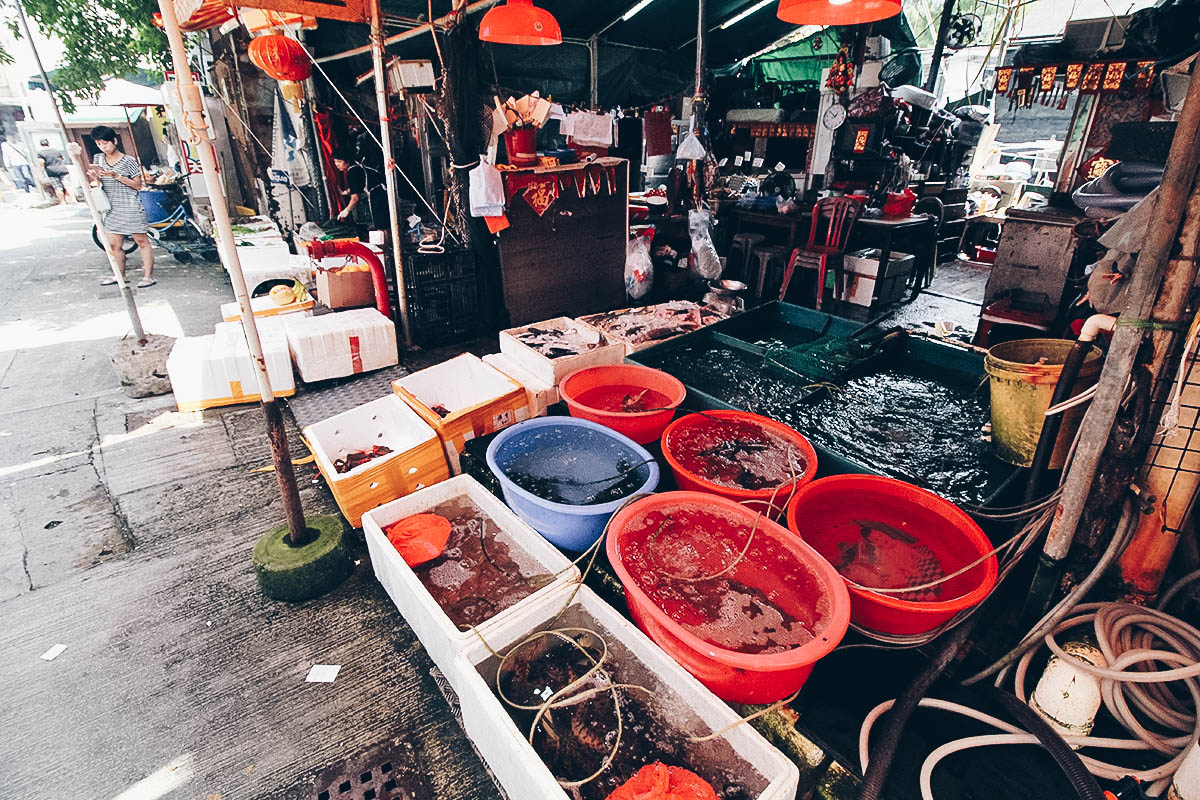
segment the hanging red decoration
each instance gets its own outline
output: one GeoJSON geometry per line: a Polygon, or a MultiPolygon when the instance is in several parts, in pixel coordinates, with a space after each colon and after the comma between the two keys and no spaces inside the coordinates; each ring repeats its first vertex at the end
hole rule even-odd
{"type": "Polygon", "coordinates": [[[854,65],[850,53],[848,44],[843,43],[829,69],[828,76],[826,82],[826,87],[831,89],[837,95],[845,94],[854,84],[854,65]]]}
{"type": "Polygon", "coordinates": [[[479,40],[495,43],[523,45],[556,45],[562,43],[562,33],[558,22],[550,12],[533,5],[532,0],[508,0],[502,5],[494,6],[484,16],[479,25],[479,40]]]}
{"type": "Polygon", "coordinates": [[[996,71],[996,85],[995,90],[997,95],[1003,95],[1007,94],[1011,86],[1014,73],[1014,68],[1010,67],[1001,68],[996,71]]]}
{"type": "Polygon", "coordinates": [[[901,0],[780,0],[777,15],[783,21],[801,25],[849,25],[873,22],[896,16],[901,10],[901,0]]]}
{"type": "MultiPolygon", "coordinates": [[[[234,19],[236,15],[233,9],[226,0],[203,0],[195,10],[185,18],[179,16],[180,29],[185,32],[194,32],[220,26],[229,20],[234,19]]],[[[152,15],[152,24],[161,29],[163,25],[161,13],[155,11],[152,15]]]]}
{"type": "Polygon", "coordinates": [[[312,73],[312,64],[303,46],[296,40],[281,34],[270,34],[251,39],[248,50],[248,55],[251,62],[276,80],[297,82],[308,79],[312,73]]]}

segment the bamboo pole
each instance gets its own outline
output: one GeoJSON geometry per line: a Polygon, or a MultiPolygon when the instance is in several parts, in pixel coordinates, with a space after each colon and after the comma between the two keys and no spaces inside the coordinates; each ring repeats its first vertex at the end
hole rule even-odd
{"type": "Polygon", "coordinates": [[[405,345],[411,344],[411,339],[404,273],[400,222],[398,218],[397,189],[390,128],[387,82],[384,67],[384,45],[381,0],[371,0],[371,14],[370,37],[382,153],[389,213],[390,235],[394,264],[399,316],[403,341],[405,345]]]}
{"type": "Polygon", "coordinates": [[[49,97],[66,148],[72,170],[72,182],[83,186],[83,195],[110,265],[113,276],[116,280],[132,327],[139,346],[145,346],[147,339],[132,292],[119,267],[101,217],[90,192],[90,183],[86,177],[86,165],[82,162],[81,149],[76,145],[73,149],[61,110],[32,35],[21,0],[16,0],[15,4],[22,27],[49,97]]]}
{"type": "Polygon", "coordinates": [[[289,531],[285,541],[292,546],[306,545],[315,535],[306,526],[288,446],[282,415],[271,386],[260,340],[234,238],[230,217],[218,171],[200,90],[193,79],[175,9],[172,0],[157,0],[170,47],[185,125],[190,131],[189,142],[194,145],[200,159],[203,176],[211,204],[218,247],[222,262],[230,278],[239,307],[242,325],[258,381],[276,475],[281,493],[289,531]]]}
{"type": "MultiPolygon", "coordinates": [[[[449,13],[438,18],[433,21],[433,28],[444,28],[457,21],[458,17],[463,14],[471,14],[487,9],[501,0],[478,0],[478,2],[458,4],[454,2],[454,9],[449,13]]],[[[404,32],[394,35],[383,40],[384,46],[389,46],[424,34],[431,31],[430,23],[424,22],[404,32]]],[[[357,47],[316,59],[318,63],[325,63],[367,53],[371,50],[371,45],[357,47]]]]}
{"type": "Polygon", "coordinates": [[[1178,123],[1146,236],[1129,281],[1128,301],[1114,334],[1094,398],[1081,424],[1077,449],[1064,483],[1062,496],[1046,540],[1031,596],[1044,604],[1054,589],[1062,562],[1072,543],[1085,508],[1129,378],[1147,333],[1155,340],[1153,363],[1160,372],[1169,353],[1166,344],[1174,338],[1197,274],[1197,263],[1189,258],[1168,261],[1200,163],[1200,69],[1193,69],[1189,89],[1178,123]]]}

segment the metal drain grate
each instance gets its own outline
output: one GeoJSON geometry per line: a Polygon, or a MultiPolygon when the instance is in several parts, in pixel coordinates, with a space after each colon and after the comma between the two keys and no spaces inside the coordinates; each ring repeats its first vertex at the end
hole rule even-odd
{"type": "Polygon", "coordinates": [[[313,795],[317,800],[426,800],[433,795],[418,765],[412,745],[403,739],[394,739],[377,745],[350,759],[327,768],[315,779],[313,795]]]}
{"type": "MultiPolygon", "coordinates": [[[[430,667],[430,674],[443,698],[447,703],[454,718],[461,727],[463,723],[460,703],[456,693],[442,673],[437,667],[430,667]]],[[[474,743],[468,737],[468,742],[477,757],[502,800],[511,800],[490,767],[479,752],[474,743]]]]}

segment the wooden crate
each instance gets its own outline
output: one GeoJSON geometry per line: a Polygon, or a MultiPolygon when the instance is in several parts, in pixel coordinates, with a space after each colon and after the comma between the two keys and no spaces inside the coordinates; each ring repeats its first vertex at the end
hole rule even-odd
{"type": "MultiPolygon", "coordinates": [[[[178,409],[185,412],[238,404],[258,402],[261,398],[257,375],[240,323],[218,323],[212,335],[178,338],[167,360],[167,368],[178,409]]],[[[295,394],[295,383],[285,337],[277,320],[262,320],[259,324],[260,338],[274,397],[286,397],[295,394]]]]}
{"type": "Polygon", "coordinates": [[[467,353],[399,379],[393,382],[394,391],[436,431],[445,448],[447,459],[454,474],[462,472],[459,456],[467,441],[502,429],[530,417],[530,409],[524,387],[472,354],[467,353]],[[432,409],[438,405],[450,412],[444,417],[432,409]]]}
{"type": "Polygon", "coordinates": [[[341,511],[353,527],[360,527],[363,514],[378,506],[440,482],[450,477],[447,463],[439,437],[410,407],[394,395],[388,395],[306,427],[303,432],[304,438],[341,511]],[[383,445],[392,449],[391,453],[369,461],[345,473],[337,472],[333,461],[353,452],[368,449],[375,445],[383,445]]]}
{"type": "Polygon", "coordinates": [[[568,317],[560,317],[499,332],[500,351],[517,365],[542,382],[557,387],[563,378],[575,371],[589,367],[622,363],[625,355],[625,349],[622,343],[610,341],[598,330],[568,317]],[[583,336],[595,337],[598,347],[581,353],[550,358],[523,343],[515,336],[531,327],[558,330],[576,330],[583,336]]]}

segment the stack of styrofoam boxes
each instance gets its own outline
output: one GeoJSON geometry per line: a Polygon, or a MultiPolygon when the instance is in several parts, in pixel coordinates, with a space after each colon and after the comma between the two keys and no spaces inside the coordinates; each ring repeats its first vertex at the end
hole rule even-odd
{"type": "Polygon", "coordinates": [[[446,450],[447,459],[454,474],[462,473],[460,454],[471,439],[497,431],[530,417],[530,409],[524,387],[474,355],[467,353],[393,381],[394,391],[419,414],[438,434],[446,450]],[[445,415],[437,413],[436,408],[446,411],[445,415]]]}
{"type": "MultiPolygon", "coordinates": [[[[589,589],[583,586],[564,609],[565,598],[557,597],[523,608],[522,613],[492,627],[482,638],[469,642],[455,661],[452,684],[459,696],[464,728],[509,797],[566,800],[568,796],[528,741],[528,730],[519,730],[494,692],[499,659],[493,653],[504,653],[536,632],[554,628],[574,628],[594,631],[605,641],[605,668],[618,670],[615,680],[647,687],[652,694],[638,696],[652,706],[662,721],[685,737],[729,729],[712,741],[689,745],[689,758],[695,765],[716,763],[737,779],[759,800],[794,800],[798,786],[798,767],[764,739],[750,724],[735,725],[740,717],[640,631],[589,589]]],[[[551,685],[549,692],[564,688],[551,685]]]]}
{"type": "Polygon", "coordinates": [[[908,277],[915,263],[915,256],[893,251],[881,274],[880,261],[882,251],[876,247],[845,254],[843,263],[846,285],[842,299],[856,305],[869,307],[873,304],[884,305],[897,301],[904,295],[908,277]]]}
{"type": "Polygon", "coordinates": [[[371,371],[398,364],[395,324],[374,308],[363,308],[315,316],[286,315],[282,320],[292,358],[303,381],[313,382],[371,371]]]}
{"type": "Polygon", "coordinates": [[[597,330],[567,317],[559,317],[547,321],[499,332],[499,342],[501,353],[485,356],[483,360],[524,386],[527,392],[532,416],[546,415],[547,406],[559,402],[558,387],[562,379],[573,372],[589,367],[622,363],[626,351],[622,344],[609,341],[597,330]],[[595,342],[597,347],[581,353],[550,358],[523,343],[517,335],[530,328],[570,331],[581,340],[595,342]]]}
{"type": "Polygon", "coordinates": [[[380,505],[445,480],[449,473],[443,449],[436,433],[404,402],[392,394],[367,403],[306,427],[303,435],[341,511],[353,527],[360,527],[363,513],[380,505]],[[355,452],[368,450],[377,445],[386,446],[392,451],[340,474],[333,462],[355,452]]]}
{"type": "MultiPolygon", "coordinates": [[[[255,402],[261,399],[257,373],[240,323],[217,323],[213,335],[178,338],[167,360],[167,369],[179,410],[190,411],[235,404],[255,402]]],[[[259,320],[258,329],[269,380],[275,397],[291,396],[296,391],[287,341],[279,320],[259,320]]]]}
{"type": "Polygon", "coordinates": [[[496,629],[524,613],[526,609],[544,605],[563,606],[569,593],[581,580],[578,568],[472,477],[458,476],[367,512],[361,520],[375,574],[434,662],[457,692],[462,690],[454,658],[480,636],[488,640],[496,629]],[[513,605],[475,626],[475,631],[464,631],[456,627],[386,537],[385,528],[412,515],[425,513],[455,498],[464,498],[480,509],[487,518],[483,535],[506,546],[523,576],[552,575],[553,579],[513,605]]]}
{"type": "Polygon", "coordinates": [[[248,228],[250,232],[234,233],[234,240],[239,258],[244,271],[248,269],[254,271],[271,266],[286,264],[291,256],[291,252],[279,229],[269,217],[258,216],[243,220],[236,224],[242,228],[248,228]]]}
{"type": "MultiPolygon", "coordinates": [[[[268,296],[250,297],[251,308],[255,318],[261,318],[277,316],[293,313],[301,313],[309,316],[316,302],[310,297],[302,301],[281,306],[268,296]]],[[[241,311],[238,303],[234,301],[220,305],[223,320],[227,322],[238,322],[241,318],[241,311]]]]}

